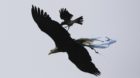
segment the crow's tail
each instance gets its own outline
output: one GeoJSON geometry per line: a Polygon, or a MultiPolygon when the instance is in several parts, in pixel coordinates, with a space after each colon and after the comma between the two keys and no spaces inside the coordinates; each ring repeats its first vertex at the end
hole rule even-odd
{"type": "Polygon", "coordinates": [[[74,20],[74,22],[82,25],[83,23],[83,16],[80,17],[74,20]]]}

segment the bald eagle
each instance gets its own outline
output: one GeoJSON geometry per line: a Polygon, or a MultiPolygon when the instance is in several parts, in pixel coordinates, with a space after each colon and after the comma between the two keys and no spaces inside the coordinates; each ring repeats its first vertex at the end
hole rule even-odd
{"type": "Polygon", "coordinates": [[[100,71],[98,69],[92,62],[92,60],[87,50],[73,39],[72,40],[71,36],[66,29],[62,27],[62,25],[55,21],[51,19],[51,17],[46,13],[48,12],[45,12],[39,8],[38,8],[34,6],[33,5],[31,10],[32,16],[34,20],[37,24],[41,31],[45,32],[48,35],[52,38],[55,43],[56,47],[61,50],[65,51],[68,55],[69,60],[74,64],[77,65],[75,66],[81,70],[81,71],[96,75],[96,76],[100,75],[100,71]]]}
{"type": "Polygon", "coordinates": [[[65,8],[61,8],[63,9],[60,9],[59,13],[60,11],[60,17],[63,21],[64,20],[61,24],[62,25],[67,25],[68,29],[68,31],[70,27],[75,23],[82,25],[83,21],[83,16],[81,16],[73,20],[71,20],[73,16],[70,12],[69,14],[69,11],[65,8]]]}

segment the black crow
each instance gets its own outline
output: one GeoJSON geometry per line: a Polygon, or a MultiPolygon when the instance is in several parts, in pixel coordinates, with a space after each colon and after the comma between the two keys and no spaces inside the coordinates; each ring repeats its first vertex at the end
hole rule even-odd
{"type": "Polygon", "coordinates": [[[81,24],[82,26],[83,21],[83,17],[81,16],[73,20],[71,20],[73,16],[71,13],[70,14],[66,8],[61,8],[63,9],[60,9],[59,13],[60,11],[60,18],[64,20],[61,24],[62,25],[67,25],[69,31],[70,26],[71,26],[75,23],[81,24]]]}

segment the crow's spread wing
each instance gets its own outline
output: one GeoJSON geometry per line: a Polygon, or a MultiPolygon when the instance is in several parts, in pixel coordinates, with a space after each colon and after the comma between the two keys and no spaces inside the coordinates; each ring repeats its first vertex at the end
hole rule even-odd
{"type": "Polygon", "coordinates": [[[73,16],[71,13],[70,14],[66,8],[61,8],[63,9],[60,9],[59,13],[60,11],[60,18],[66,21],[66,20],[70,20],[73,16]]]}

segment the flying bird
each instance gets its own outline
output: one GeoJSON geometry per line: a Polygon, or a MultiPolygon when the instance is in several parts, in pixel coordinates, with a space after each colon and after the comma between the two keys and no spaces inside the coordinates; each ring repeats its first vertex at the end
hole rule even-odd
{"type": "Polygon", "coordinates": [[[55,44],[58,49],[65,51],[68,55],[69,60],[74,64],[77,65],[75,66],[81,70],[81,71],[96,75],[96,76],[100,75],[100,72],[92,62],[92,60],[87,50],[73,39],[72,40],[71,36],[65,28],[63,28],[61,24],[60,24],[56,21],[52,19],[51,18],[47,13],[48,12],[45,12],[39,8],[35,7],[37,6],[32,6],[31,12],[32,14],[32,16],[34,20],[37,24],[41,31],[45,32],[47,34],[51,37],[55,44]]]}
{"type": "Polygon", "coordinates": [[[62,25],[67,25],[68,29],[68,31],[70,27],[75,23],[82,25],[83,21],[83,16],[81,16],[73,20],[72,19],[73,15],[70,13],[69,12],[66,8],[61,8],[63,9],[60,9],[59,13],[60,11],[60,17],[63,21],[64,20],[61,24],[62,25]]]}

